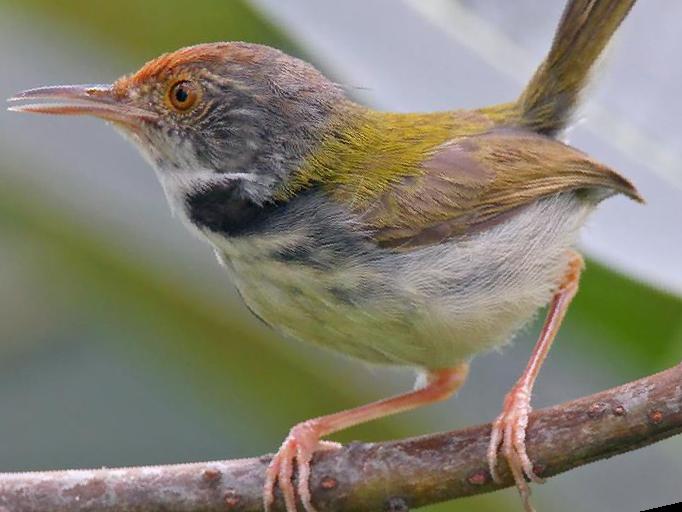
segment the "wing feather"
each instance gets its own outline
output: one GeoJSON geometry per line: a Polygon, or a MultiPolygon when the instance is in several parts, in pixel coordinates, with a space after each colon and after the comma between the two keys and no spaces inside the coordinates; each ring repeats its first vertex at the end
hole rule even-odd
{"type": "Polygon", "coordinates": [[[519,129],[499,129],[483,134],[453,139],[445,143],[421,164],[420,173],[402,178],[361,211],[361,227],[368,230],[380,245],[390,247],[410,247],[439,243],[452,237],[464,235],[495,224],[521,207],[542,197],[566,191],[597,188],[623,193],[640,202],[641,198],[631,183],[620,175],[581,152],[556,140],[519,129]]]}

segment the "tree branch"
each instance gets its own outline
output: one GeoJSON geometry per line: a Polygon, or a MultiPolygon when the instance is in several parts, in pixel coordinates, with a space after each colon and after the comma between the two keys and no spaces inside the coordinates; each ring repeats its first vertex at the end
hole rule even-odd
{"type": "MultiPolygon", "coordinates": [[[[0,474],[0,512],[191,512],[260,511],[264,471],[270,459],[270,455],[259,458],[151,467],[0,474]]],[[[504,482],[500,485],[493,483],[486,468],[486,452],[489,440],[490,424],[451,432],[392,442],[349,445],[337,452],[318,454],[315,458],[311,483],[314,503],[320,512],[370,510],[406,511],[410,508],[460,497],[489,492],[512,485],[513,481],[506,468],[501,471],[504,482]]],[[[682,364],[663,372],[601,393],[532,413],[527,438],[529,453],[540,476],[551,476],[591,462],[642,447],[682,432],[682,364]]],[[[285,510],[279,496],[276,510],[285,510]]]]}

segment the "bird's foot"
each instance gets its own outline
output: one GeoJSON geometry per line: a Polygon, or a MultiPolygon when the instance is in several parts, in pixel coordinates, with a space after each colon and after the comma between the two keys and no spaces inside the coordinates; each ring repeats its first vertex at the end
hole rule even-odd
{"type": "Polygon", "coordinates": [[[278,483],[284,499],[287,512],[296,512],[296,490],[306,512],[316,512],[312,504],[309,484],[310,474],[310,463],[315,452],[340,449],[342,445],[338,443],[320,440],[317,422],[314,419],[294,426],[267,468],[263,495],[264,511],[269,512],[274,501],[274,487],[278,483]],[[298,470],[297,486],[295,491],[293,480],[294,461],[298,470]]]}
{"type": "Polygon", "coordinates": [[[502,412],[495,421],[492,427],[491,438],[487,456],[490,472],[494,481],[500,482],[501,480],[497,471],[498,453],[500,448],[509,466],[520,494],[523,500],[526,512],[535,511],[530,502],[530,490],[526,478],[537,483],[545,483],[542,479],[535,474],[532,463],[527,453],[525,441],[528,418],[531,411],[530,400],[530,389],[522,384],[517,384],[506,396],[502,412]]]}

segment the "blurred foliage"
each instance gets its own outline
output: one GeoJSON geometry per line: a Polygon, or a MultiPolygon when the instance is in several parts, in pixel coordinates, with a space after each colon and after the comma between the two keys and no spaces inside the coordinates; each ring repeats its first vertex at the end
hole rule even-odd
{"type": "Polygon", "coordinates": [[[569,322],[579,324],[590,333],[590,337],[576,340],[576,344],[587,352],[596,350],[591,345],[596,339],[602,346],[599,351],[612,350],[618,365],[625,365],[641,374],[651,373],[676,364],[682,356],[682,300],[668,293],[651,288],[610,270],[594,261],[589,261],[581,282],[581,288],[569,314],[569,322]]]}
{"type": "MultiPolygon", "coordinates": [[[[22,240],[31,248],[24,263],[37,280],[59,288],[65,312],[118,328],[116,340],[137,359],[166,373],[177,373],[177,382],[168,382],[169,388],[188,387],[229,426],[246,413],[260,408],[260,421],[248,420],[241,428],[257,430],[264,439],[283,437],[286,427],[302,419],[356,405],[362,400],[351,384],[334,381],[322,370],[288,350],[289,346],[243,317],[243,310],[232,310],[198,290],[188,289],[159,272],[152,261],[135,259],[107,235],[113,228],[103,225],[99,231],[89,231],[63,214],[56,198],[40,197],[23,185],[7,180],[0,187],[0,236],[4,240],[22,240]],[[226,392],[238,396],[239,412],[223,408],[226,392]]],[[[217,0],[173,2],[159,0],[103,2],[79,0],[0,0],[15,8],[35,13],[68,30],[79,30],[78,38],[100,41],[127,56],[144,59],[184,45],[213,40],[250,40],[298,52],[282,33],[259,16],[246,2],[217,0]]],[[[589,353],[612,354],[613,365],[641,376],[674,363],[682,356],[682,300],[623,277],[591,261],[568,321],[591,335],[574,340],[577,349],[589,353]]],[[[399,420],[372,423],[335,437],[343,441],[359,438],[367,440],[402,436],[408,431],[399,420]]],[[[431,511],[498,510],[504,494],[470,499],[427,509],[431,511]]]]}
{"type": "Polygon", "coordinates": [[[248,3],[240,0],[194,0],[190,2],[170,2],[166,0],[121,0],[113,1],[69,0],[0,0],[12,6],[33,10],[43,18],[48,18],[54,22],[59,22],[82,33],[81,37],[99,40],[121,52],[128,53],[137,58],[152,58],[163,52],[172,51],[180,47],[205,42],[232,40],[241,40],[271,45],[292,52],[294,47],[277,28],[258,15],[248,3]]]}

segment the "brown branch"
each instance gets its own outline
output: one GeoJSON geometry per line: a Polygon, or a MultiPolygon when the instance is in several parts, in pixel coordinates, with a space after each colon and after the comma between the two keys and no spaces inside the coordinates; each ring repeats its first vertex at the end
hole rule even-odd
{"type": "MultiPolygon", "coordinates": [[[[152,467],[0,474],[0,512],[192,512],[261,511],[261,492],[264,470],[271,456],[261,458],[152,467]]],[[[460,497],[489,492],[513,484],[510,474],[502,470],[503,485],[491,483],[485,460],[490,424],[451,432],[398,441],[372,444],[352,444],[335,453],[323,453],[316,456],[311,484],[318,511],[401,510],[460,497]]],[[[682,364],[663,372],[598,394],[532,413],[528,432],[529,453],[540,476],[551,476],[591,462],[642,447],[682,432],[682,364]]],[[[277,510],[284,510],[279,499],[277,510]]]]}

